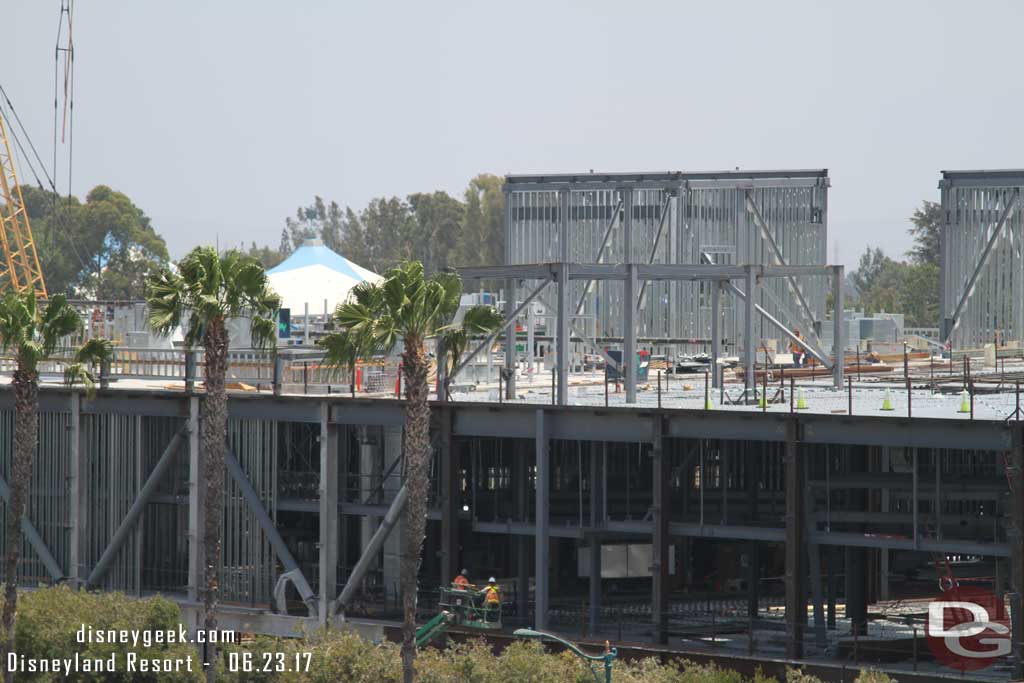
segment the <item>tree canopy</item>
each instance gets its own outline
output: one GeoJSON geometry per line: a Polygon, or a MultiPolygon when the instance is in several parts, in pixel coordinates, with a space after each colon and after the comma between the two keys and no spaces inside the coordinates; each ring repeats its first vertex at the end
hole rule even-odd
{"type": "Polygon", "coordinates": [[[62,293],[74,298],[111,299],[141,299],[144,295],[144,280],[148,272],[167,263],[169,259],[166,243],[153,227],[149,217],[124,194],[104,185],[97,185],[87,194],[84,204],[77,197],[57,196],[52,192],[29,186],[22,189],[43,273],[50,293],[62,293]]]}

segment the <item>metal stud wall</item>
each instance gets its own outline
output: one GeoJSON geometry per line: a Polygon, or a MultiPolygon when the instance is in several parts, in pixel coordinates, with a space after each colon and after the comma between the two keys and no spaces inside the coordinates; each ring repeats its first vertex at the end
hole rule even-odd
{"type": "Polygon", "coordinates": [[[1024,218],[1021,210],[1024,206],[1024,170],[1003,171],[943,171],[943,179],[940,183],[943,225],[941,244],[940,318],[942,337],[949,340],[953,348],[975,348],[991,342],[1000,344],[1024,339],[1024,218]]]}
{"type": "MultiPolygon", "coordinates": [[[[663,263],[776,264],[783,260],[789,265],[818,265],[826,263],[828,175],[826,170],[805,171],[531,176],[506,176],[506,250],[508,264],[556,262],[563,258],[574,263],[663,263]]],[[[710,282],[641,282],[638,336],[649,343],[704,342],[710,339],[711,319],[710,282]]],[[[623,284],[619,282],[580,282],[573,282],[571,298],[576,326],[596,339],[622,338],[623,284]]],[[[794,327],[807,330],[824,319],[826,283],[822,277],[806,276],[794,278],[806,305],[806,311],[787,279],[764,281],[758,302],[772,315],[794,327]]],[[[742,316],[732,296],[722,297],[725,338],[738,340],[742,316]]],[[[759,336],[775,338],[776,332],[766,325],[759,336]]],[[[555,307],[542,298],[549,311],[555,307]]]]}

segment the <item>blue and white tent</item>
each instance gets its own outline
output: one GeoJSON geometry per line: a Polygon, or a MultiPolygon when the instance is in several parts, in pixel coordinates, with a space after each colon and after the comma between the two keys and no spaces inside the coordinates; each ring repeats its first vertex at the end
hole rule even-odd
{"type": "Polygon", "coordinates": [[[381,276],[354,263],[328,248],[318,239],[308,239],[283,262],[267,272],[271,287],[282,297],[282,307],[291,309],[293,315],[302,315],[308,303],[310,315],[317,315],[324,312],[325,300],[328,313],[332,312],[337,305],[345,301],[352,287],[361,282],[382,280],[381,276]]]}

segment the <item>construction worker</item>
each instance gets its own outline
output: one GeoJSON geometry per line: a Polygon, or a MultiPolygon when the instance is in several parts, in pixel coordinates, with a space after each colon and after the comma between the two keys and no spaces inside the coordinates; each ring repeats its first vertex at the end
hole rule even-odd
{"type": "Polygon", "coordinates": [[[489,577],[487,586],[484,589],[484,599],[487,618],[488,621],[497,621],[500,614],[501,607],[500,592],[494,577],[489,577]]]}
{"type": "MultiPolygon", "coordinates": [[[[793,356],[794,367],[803,367],[805,352],[803,347],[795,340],[791,342],[790,349],[793,356]]],[[[798,329],[793,331],[796,339],[802,340],[802,335],[798,329]]]]}
{"type": "Polygon", "coordinates": [[[471,584],[468,578],[468,573],[467,569],[463,568],[458,576],[453,581],[453,587],[459,590],[468,590],[471,584]]]}

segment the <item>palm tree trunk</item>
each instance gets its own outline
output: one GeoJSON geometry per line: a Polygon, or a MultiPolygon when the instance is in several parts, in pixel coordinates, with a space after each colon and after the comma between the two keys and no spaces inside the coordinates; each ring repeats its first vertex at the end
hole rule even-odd
{"type": "MultiPolygon", "coordinates": [[[[221,555],[221,535],[226,445],[227,441],[227,398],[225,388],[225,379],[227,366],[228,336],[224,318],[216,318],[207,325],[203,335],[203,345],[205,353],[205,382],[206,396],[203,406],[201,440],[201,454],[204,465],[205,488],[203,537],[205,570],[204,611],[204,628],[208,633],[217,627],[216,612],[219,590],[219,571],[221,555]]],[[[205,653],[206,679],[210,683],[216,680],[217,648],[215,644],[207,644],[205,653]]]]}
{"type": "Polygon", "coordinates": [[[430,423],[428,363],[423,343],[406,341],[406,349],[403,355],[403,370],[406,380],[405,440],[406,487],[408,491],[405,519],[405,550],[401,559],[400,579],[404,614],[402,650],[403,683],[413,683],[415,679],[414,661],[416,652],[415,639],[417,603],[417,578],[420,565],[426,525],[428,482],[428,465],[430,457],[429,427],[430,423]]]}
{"type": "MultiPolygon", "coordinates": [[[[20,524],[25,512],[33,466],[33,459],[38,439],[38,376],[36,372],[23,370],[20,366],[15,372],[12,381],[15,394],[15,427],[13,461],[11,468],[10,495],[6,518],[5,558],[5,589],[2,619],[4,638],[2,657],[5,662],[14,645],[14,622],[17,600],[17,570],[20,557],[22,537],[20,524]]],[[[5,668],[5,683],[13,683],[13,672],[5,668]]]]}

